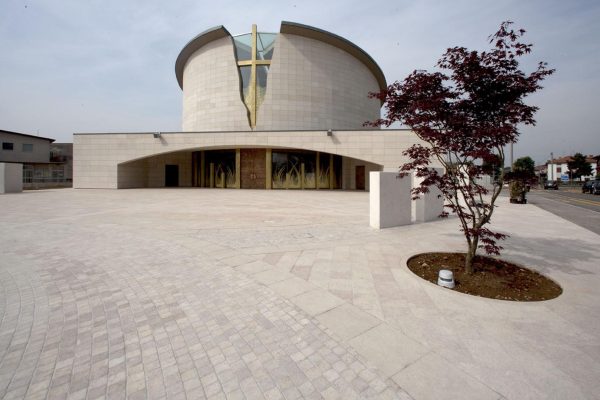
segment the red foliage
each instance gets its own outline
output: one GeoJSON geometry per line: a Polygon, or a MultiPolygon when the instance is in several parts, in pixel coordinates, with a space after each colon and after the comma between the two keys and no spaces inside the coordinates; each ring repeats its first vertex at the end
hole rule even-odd
{"type": "Polygon", "coordinates": [[[527,74],[520,70],[518,58],[531,52],[532,45],[519,42],[526,31],[510,29],[512,22],[503,22],[497,32],[489,38],[492,49],[482,52],[472,51],[462,47],[449,48],[437,63],[439,73],[416,70],[401,82],[393,82],[386,90],[370,95],[386,102],[386,114],[384,118],[366,124],[372,126],[388,126],[397,121],[411,128],[424,143],[413,145],[403,153],[411,160],[400,167],[400,176],[414,172],[424,181],[413,190],[413,197],[428,192],[430,186],[438,187],[446,201],[448,210],[460,216],[461,228],[474,255],[478,245],[489,254],[498,254],[501,249],[495,242],[506,237],[483,227],[490,221],[495,201],[501,190],[504,176],[502,171],[491,190],[478,182],[489,169],[489,163],[504,166],[504,146],[517,141],[519,134],[518,125],[535,125],[534,115],[538,108],[524,103],[525,97],[541,89],[541,82],[555,71],[541,61],[534,72],[527,74]],[[443,167],[446,171],[441,175],[433,167],[443,167]]]}

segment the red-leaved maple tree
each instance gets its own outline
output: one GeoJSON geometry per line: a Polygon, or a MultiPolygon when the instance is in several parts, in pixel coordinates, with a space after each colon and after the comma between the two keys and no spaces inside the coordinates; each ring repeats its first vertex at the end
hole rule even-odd
{"type": "Polygon", "coordinates": [[[415,144],[402,153],[411,160],[400,167],[400,175],[405,176],[413,172],[422,180],[419,186],[412,189],[413,199],[428,191],[431,186],[438,187],[445,200],[445,209],[441,216],[448,216],[448,211],[457,214],[468,245],[468,251],[465,260],[465,272],[473,273],[473,262],[478,248],[483,248],[487,254],[498,255],[502,247],[496,242],[506,238],[504,234],[492,231],[488,226],[504,182],[504,147],[517,141],[519,134],[518,125],[535,125],[534,115],[539,108],[524,103],[524,97],[541,89],[541,82],[555,71],[542,62],[528,75],[519,69],[519,58],[531,52],[532,45],[520,42],[525,30],[511,30],[512,21],[502,22],[499,30],[489,38],[493,48],[485,52],[472,51],[462,47],[449,48],[437,63],[440,72],[414,71],[404,81],[391,84],[385,91],[370,94],[386,103],[385,118],[368,123],[373,126],[388,126],[397,121],[408,127],[426,144],[415,144]],[[500,172],[490,188],[480,181],[493,165],[500,166],[500,172]]]}

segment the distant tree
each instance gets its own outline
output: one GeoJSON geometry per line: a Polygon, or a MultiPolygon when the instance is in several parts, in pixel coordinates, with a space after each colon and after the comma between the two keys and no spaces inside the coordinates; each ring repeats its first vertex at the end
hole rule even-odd
{"type": "Polygon", "coordinates": [[[522,203],[526,202],[526,194],[527,188],[537,182],[537,178],[535,174],[535,162],[531,157],[527,156],[518,159],[514,162],[511,171],[505,175],[505,179],[510,182],[510,194],[511,202],[516,201],[522,203]]]}
{"type": "Polygon", "coordinates": [[[525,156],[518,159],[514,162],[513,166],[513,170],[517,171],[521,171],[529,173],[532,175],[535,175],[535,164],[534,160],[530,157],[529,156],[525,156]]]}
{"type": "MultiPolygon", "coordinates": [[[[384,118],[368,124],[375,126],[388,126],[397,121],[410,128],[426,145],[414,144],[403,153],[411,160],[400,167],[400,175],[404,176],[414,171],[423,181],[411,191],[415,197],[428,192],[431,185],[440,190],[450,212],[456,213],[468,245],[464,271],[473,273],[473,262],[478,248],[482,248],[489,254],[498,254],[502,248],[496,242],[507,237],[487,228],[504,182],[504,171],[500,168],[500,174],[491,191],[478,182],[490,164],[504,165],[504,147],[518,140],[518,124],[535,125],[534,115],[538,108],[524,104],[525,97],[541,89],[541,82],[555,71],[541,61],[534,72],[527,74],[519,69],[519,57],[531,52],[532,45],[519,42],[525,31],[511,29],[512,22],[503,22],[496,33],[489,38],[493,47],[489,51],[479,52],[460,47],[449,48],[437,63],[438,68],[449,73],[416,70],[401,82],[392,83],[386,90],[371,95],[385,101],[387,110],[384,118]],[[444,166],[444,172],[439,173],[435,166],[444,166]]],[[[444,211],[441,216],[447,216],[448,212],[444,211]]]]}
{"type": "Polygon", "coordinates": [[[586,156],[580,153],[576,153],[572,158],[572,160],[567,163],[568,168],[570,172],[571,179],[576,179],[582,176],[587,176],[592,175],[592,168],[590,163],[586,161],[586,156]]]}

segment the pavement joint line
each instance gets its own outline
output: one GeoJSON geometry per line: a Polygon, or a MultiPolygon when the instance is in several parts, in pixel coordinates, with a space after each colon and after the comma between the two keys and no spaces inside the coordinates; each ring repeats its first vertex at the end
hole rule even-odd
{"type": "MultiPolygon", "coordinates": [[[[348,339],[344,341],[347,342],[359,336],[364,334],[370,330],[378,327],[383,324],[385,324],[388,326],[390,325],[385,322],[386,321],[379,320],[380,322],[364,331],[360,333],[348,338],[348,339]]],[[[390,326],[390,328],[391,328],[393,329],[394,328],[390,326]]],[[[374,317],[378,319],[375,315],[374,317]]],[[[371,313],[370,315],[372,315],[371,313]]]]}
{"type": "Polygon", "coordinates": [[[428,350],[428,351],[413,361],[402,367],[398,370],[390,375],[390,378],[396,375],[405,370],[411,366],[415,364],[421,360],[425,357],[431,354],[435,354],[439,356],[434,350],[428,350]]]}
{"type": "Polygon", "coordinates": [[[483,381],[477,377],[472,375],[472,374],[467,371],[465,371],[459,366],[454,363],[454,361],[450,360],[446,357],[440,354],[435,350],[431,350],[431,353],[436,355],[453,365],[464,374],[468,376],[481,384],[496,393],[501,397],[498,398],[506,398],[506,396],[501,393],[497,390],[493,388],[488,384],[483,381]]]}

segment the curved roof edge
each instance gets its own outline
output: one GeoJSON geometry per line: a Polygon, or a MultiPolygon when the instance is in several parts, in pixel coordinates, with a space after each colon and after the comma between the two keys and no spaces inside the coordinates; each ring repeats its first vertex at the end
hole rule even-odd
{"type": "Polygon", "coordinates": [[[371,56],[357,45],[342,37],[327,31],[314,27],[298,23],[287,21],[282,21],[280,32],[284,33],[297,35],[321,41],[336,47],[347,52],[362,62],[374,75],[378,83],[380,90],[385,90],[387,87],[386,79],[381,69],[371,56]]]}
{"type": "MultiPolygon", "coordinates": [[[[380,90],[385,90],[387,87],[386,79],[381,69],[371,56],[359,47],[345,38],[324,30],[310,26],[288,21],[282,21],[280,31],[280,33],[297,35],[317,40],[329,44],[349,53],[360,61],[372,72],[378,83],[380,90]]],[[[232,36],[224,26],[219,25],[202,32],[187,43],[180,52],[175,63],[175,72],[179,86],[183,89],[183,72],[186,62],[192,54],[203,46],[215,40],[225,37],[230,37],[232,36]]]]}
{"type": "Polygon", "coordinates": [[[211,42],[224,37],[231,37],[231,35],[227,29],[224,26],[220,25],[208,29],[196,36],[185,45],[180,52],[176,60],[175,67],[175,72],[179,86],[183,90],[183,73],[186,62],[193,53],[205,45],[211,42]]]}

